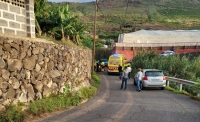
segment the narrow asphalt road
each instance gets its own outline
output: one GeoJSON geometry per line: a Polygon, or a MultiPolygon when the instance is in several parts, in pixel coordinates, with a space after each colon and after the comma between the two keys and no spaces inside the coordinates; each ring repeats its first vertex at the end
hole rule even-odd
{"type": "Polygon", "coordinates": [[[133,84],[133,79],[129,80],[126,90],[120,90],[121,80],[119,80],[117,75],[109,75],[105,72],[100,72],[99,74],[102,80],[102,81],[99,93],[93,98],[84,103],[79,106],[73,108],[62,112],[63,113],[56,114],[40,120],[37,122],[200,122],[200,101],[198,101],[191,99],[186,95],[176,94],[170,91],[165,90],[161,90],[157,88],[146,89],[139,92],[136,91],[136,87],[133,84]]]}

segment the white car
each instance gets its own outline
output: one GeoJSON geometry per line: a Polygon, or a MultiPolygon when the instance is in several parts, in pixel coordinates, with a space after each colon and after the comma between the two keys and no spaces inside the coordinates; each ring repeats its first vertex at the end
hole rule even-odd
{"type": "MultiPolygon", "coordinates": [[[[162,89],[163,90],[165,89],[166,83],[166,77],[164,75],[162,70],[154,69],[144,69],[142,70],[143,74],[143,78],[142,81],[140,85],[141,89],[144,89],[146,87],[158,87],[162,89]]],[[[137,85],[137,83],[135,79],[134,80],[134,85],[137,85]]]]}
{"type": "Polygon", "coordinates": [[[176,53],[173,51],[167,50],[163,52],[159,55],[161,56],[165,56],[174,55],[176,53]]]}

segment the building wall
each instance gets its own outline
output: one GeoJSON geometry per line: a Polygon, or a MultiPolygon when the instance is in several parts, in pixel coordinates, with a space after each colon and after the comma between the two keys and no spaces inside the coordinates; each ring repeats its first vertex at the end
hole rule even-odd
{"type": "Polygon", "coordinates": [[[8,35],[13,35],[27,37],[35,38],[35,28],[34,9],[34,0],[6,0],[2,1],[2,0],[0,2],[0,33],[8,35]]]}
{"type": "Polygon", "coordinates": [[[61,45],[55,44],[51,42],[39,39],[16,37],[0,35],[0,110],[4,108],[8,105],[12,103],[14,104],[18,102],[28,102],[40,99],[53,93],[57,94],[59,93],[63,93],[63,88],[64,90],[66,84],[70,85],[71,91],[76,91],[83,87],[89,87],[91,78],[91,66],[93,66],[91,61],[92,57],[92,50],[83,49],[61,45]]]}
{"type": "MultiPolygon", "coordinates": [[[[173,49],[172,48],[172,46],[158,46],[156,47],[115,47],[113,50],[113,54],[115,53],[124,54],[127,60],[128,61],[133,59],[139,52],[144,51],[153,51],[157,54],[159,54],[164,51],[167,50],[173,49]]],[[[178,54],[185,54],[189,53],[200,52],[200,47],[199,45],[197,46],[173,46],[174,48],[175,53],[178,54]]]]}

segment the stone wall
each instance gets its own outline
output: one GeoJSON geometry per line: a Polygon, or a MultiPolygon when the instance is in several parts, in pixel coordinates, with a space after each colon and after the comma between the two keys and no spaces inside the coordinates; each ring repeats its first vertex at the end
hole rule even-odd
{"type": "Polygon", "coordinates": [[[0,0],[0,33],[5,34],[15,35],[19,36],[30,37],[35,38],[35,26],[34,7],[34,0],[0,0]]]}
{"type": "Polygon", "coordinates": [[[41,39],[21,38],[15,38],[8,36],[0,35],[0,109],[4,108],[6,104],[7,105],[11,103],[17,103],[17,101],[24,102],[29,102],[37,99],[41,99],[42,97],[50,95],[52,93],[62,93],[64,88],[66,84],[69,84],[72,91],[76,91],[81,87],[89,87],[90,85],[89,81],[91,80],[91,66],[92,52],[91,50],[69,47],[62,45],[58,45],[41,39]]]}

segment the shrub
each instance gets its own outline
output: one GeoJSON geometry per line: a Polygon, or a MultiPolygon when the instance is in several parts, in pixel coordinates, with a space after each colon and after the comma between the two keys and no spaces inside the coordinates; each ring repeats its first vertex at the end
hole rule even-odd
{"type": "Polygon", "coordinates": [[[23,110],[22,112],[22,107],[20,106],[14,105],[10,104],[12,105],[7,106],[5,110],[1,111],[0,112],[0,121],[3,122],[20,122],[22,121],[27,117],[25,112],[23,110]]]}
{"type": "Polygon", "coordinates": [[[57,95],[53,94],[48,97],[35,101],[34,101],[31,103],[30,103],[28,111],[32,114],[34,115],[38,115],[41,113],[50,112],[63,108],[67,108],[71,106],[75,106],[79,105],[79,104],[82,100],[90,98],[96,93],[97,89],[100,85],[100,78],[95,72],[93,75],[92,73],[92,78],[91,85],[89,88],[85,87],[81,88],[79,91],[73,92],[70,91],[70,86],[67,84],[65,85],[64,92],[63,94],[57,95]]]}
{"type": "Polygon", "coordinates": [[[0,122],[19,122],[24,121],[29,114],[37,116],[38,114],[39,116],[41,112],[42,113],[50,112],[64,108],[67,108],[71,106],[77,106],[82,100],[91,98],[97,91],[100,85],[100,77],[95,73],[93,74],[92,75],[91,86],[87,88],[88,87],[84,87],[79,90],[79,91],[72,92],[71,93],[69,84],[66,84],[64,89],[64,93],[63,94],[55,95],[57,94],[52,94],[48,97],[45,97],[39,100],[34,101],[30,103],[27,110],[23,111],[22,110],[23,103],[18,103],[18,105],[10,105],[6,107],[6,110],[2,111],[0,111],[0,122]]]}
{"type": "Polygon", "coordinates": [[[91,85],[96,88],[99,88],[101,82],[99,81],[101,80],[99,76],[94,72],[92,75],[92,78],[91,85]]]}

